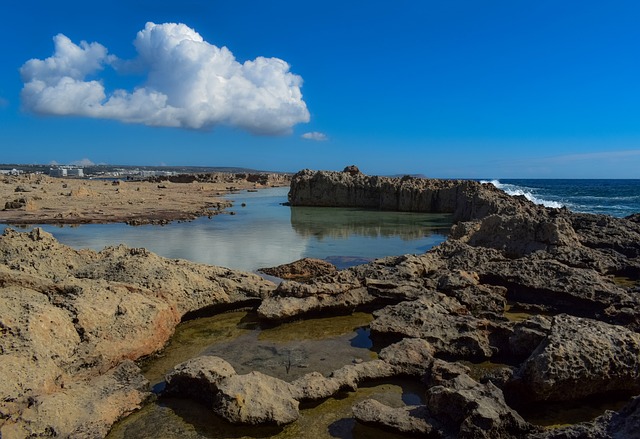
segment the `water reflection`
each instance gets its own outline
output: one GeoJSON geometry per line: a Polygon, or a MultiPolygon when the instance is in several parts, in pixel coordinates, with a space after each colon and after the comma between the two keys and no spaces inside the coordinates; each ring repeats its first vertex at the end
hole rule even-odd
{"type": "Polygon", "coordinates": [[[327,259],[342,268],[386,256],[423,252],[443,241],[450,225],[450,217],[446,215],[372,211],[368,210],[328,208],[292,208],[281,204],[287,200],[288,188],[273,188],[252,192],[239,193],[229,196],[234,202],[233,215],[223,214],[210,218],[201,218],[191,222],[175,223],[164,226],[147,225],[134,227],[122,224],[92,224],[73,227],[41,226],[61,242],[76,248],[91,248],[98,251],[107,246],[123,243],[132,247],[142,247],[167,258],[180,259],[250,271],[291,262],[304,257],[327,259]]]}
{"type": "Polygon", "coordinates": [[[451,214],[430,214],[407,212],[395,212],[346,208],[300,207],[291,207],[291,226],[301,237],[322,240],[329,238],[334,239],[348,239],[354,235],[363,237],[378,238],[398,237],[403,240],[418,240],[436,234],[447,234],[451,225],[451,214]]]}

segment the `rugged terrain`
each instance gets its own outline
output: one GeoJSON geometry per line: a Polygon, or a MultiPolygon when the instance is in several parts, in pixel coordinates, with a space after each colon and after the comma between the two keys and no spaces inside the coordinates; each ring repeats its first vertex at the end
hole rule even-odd
{"type": "Polygon", "coordinates": [[[0,429],[3,437],[103,437],[114,421],[140,406],[151,393],[133,361],[160,350],[179,321],[193,311],[255,306],[262,319],[270,323],[370,309],[375,313],[370,332],[380,350],[377,359],[347,365],[326,376],[312,371],[290,383],[257,372],[238,374],[222,357],[200,356],[177,366],[167,377],[166,393],[198,399],[230,423],[283,425],[297,420],[301,404],[311,404],[368,382],[402,375],[426,384],[425,404],[393,408],[371,399],[353,406],[354,417],[360,422],[416,437],[519,438],[587,438],[640,437],[640,360],[640,223],[637,215],[624,219],[545,208],[476,182],[370,177],[351,167],[342,172],[301,171],[292,178],[290,200],[291,205],[349,206],[452,213],[456,221],[448,241],[424,254],[390,257],[338,272],[317,261],[302,261],[273,271],[292,278],[276,285],[248,273],[160,258],[142,249],[112,247],[100,252],[70,250],[39,229],[24,234],[9,230],[1,237],[0,294],[0,372],[6,378],[0,386],[0,429]],[[621,411],[608,412],[588,423],[545,430],[520,416],[532,404],[566,403],[613,396],[630,401],[621,411]]]}

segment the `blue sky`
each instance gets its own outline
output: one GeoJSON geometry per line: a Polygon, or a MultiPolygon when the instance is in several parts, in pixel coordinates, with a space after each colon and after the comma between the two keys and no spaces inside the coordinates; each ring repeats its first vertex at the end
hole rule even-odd
{"type": "Polygon", "coordinates": [[[235,166],[269,170],[336,169],[355,163],[367,174],[418,173],[433,177],[488,178],[640,178],[640,4],[632,1],[405,1],[202,1],[24,1],[4,5],[0,41],[3,60],[0,72],[0,163],[72,163],[84,160],[109,164],[235,166]]]}

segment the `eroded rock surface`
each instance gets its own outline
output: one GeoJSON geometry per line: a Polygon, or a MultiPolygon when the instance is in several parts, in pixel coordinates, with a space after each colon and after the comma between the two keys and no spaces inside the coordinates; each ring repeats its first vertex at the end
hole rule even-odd
{"type": "Polygon", "coordinates": [[[272,323],[318,314],[349,313],[358,308],[375,309],[371,335],[384,346],[377,359],[343,366],[327,376],[312,371],[290,383],[258,373],[239,375],[221,357],[198,358],[180,366],[167,379],[167,392],[198,399],[233,423],[285,425],[298,419],[298,403],[318,401],[356,388],[364,382],[403,376],[426,384],[426,403],[397,409],[368,400],[353,407],[358,420],[413,435],[432,437],[634,437],[637,431],[638,399],[619,412],[606,414],[592,422],[544,433],[526,422],[508,405],[530,401],[569,400],[621,390],[631,396],[640,392],[640,281],[640,222],[636,216],[621,218],[573,213],[565,209],[547,209],[477,182],[373,177],[350,167],[339,173],[303,171],[293,177],[290,198],[293,205],[343,206],[448,213],[456,220],[449,240],[424,254],[389,257],[341,271],[323,271],[302,282],[287,280],[276,286],[252,274],[161,258],[142,249],[111,247],[99,252],[70,250],[37,228],[31,233],[6,232],[0,239],[0,375],[13,377],[0,383],[0,429],[3,437],[42,436],[46,435],[100,437],[117,418],[138,407],[149,394],[137,369],[130,361],[160,350],[182,317],[205,308],[257,305],[259,317],[272,323]],[[91,398],[109,401],[110,409],[96,401],[88,413],[97,419],[93,424],[71,412],[74,400],[88,407],[91,398]],[[477,379],[470,378],[476,365],[459,360],[500,362],[477,379]],[[101,389],[99,398],[91,389],[101,389]]]}
{"type": "Polygon", "coordinates": [[[284,279],[296,280],[303,282],[313,278],[329,274],[333,274],[337,272],[337,270],[335,266],[329,262],[320,259],[310,258],[305,258],[291,263],[269,268],[261,268],[259,271],[269,275],[284,279]]]}
{"type": "Polygon", "coordinates": [[[100,252],[85,250],[76,251],[57,242],[50,234],[37,228],[27,234],[7,229],[0,238],[0,368],[0,430],[2,437],[12,437],[13,432],[30,432],[36,437],[58,432],[59,437],[66,437],[74,431],[83,431],[84,437],[102,437],[119,417],[137,408],[149,394],[138,369],[128,368],[124,382],[116,380],[125,376],[120,372],[128,360],[135,360],[154,353],[163,347],[184,315],[208,307],[257,302],[276,286],[256,275],[184,261],[168,260],[141,249],[134,249],[123,246],[110,247],[100,252]],[[95,413],[92,422],[73,413],[91,407],[106,407],[106,402],[112,405],[103,416],[95,413]],[[111,374],[117,382],[111,386],[98,384],[111,374]],[[88,389],[100,385],[103,390],[94,394],[88,389]],[[96,400],[90,403],[86,400],[92,395],[96,400]]]}
{"type": "Polygon", "coordinates": [[[594,395],[617,391],[640,392],[640,335],[623,327],[587,319],[582,319],[566,315],[558,315],[553,318],[550,332],[526,361],[521,366],[514,377],[515,383],[524,387],[521,397],[533,400],[572,400],[594,395]]]}

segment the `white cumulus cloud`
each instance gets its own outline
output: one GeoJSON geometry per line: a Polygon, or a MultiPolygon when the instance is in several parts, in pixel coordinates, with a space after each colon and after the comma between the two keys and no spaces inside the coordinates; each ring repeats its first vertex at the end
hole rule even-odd
{"type": "Polygon", "coordinates": [[[300,136],[304,139],[318,141],[324,141],[328,140],[328,138],[326,134],[319,132],[308,132],[303,134],[300,136]]]}
{"type": "Polygon", "coordinates": [[[82,116],[117,120],[128,123],[196,129],[209,129],[221,124],[238,127],[257,134],[278,134],[289,133],[294,124],[309,122],[309,113],[301,94],[302,78],[290,72],[290,65],[281,59],[260,57],[240,63],[226,47],[218,47],[207,42],[194,30],[183,24],[168,23],[162,24],[147,23],[144,29],[138,32],[134,44],[139,56],[134,60],[120,60],[99,43],[81,42],[78,46],[61,33],[54,37],[54,55],[43,60],[33,59],[26,62],[20,70],[24,84],[21,96],[24,109],[42,114],[82,116]],[[133,90],[118,89],[108,93],[98,76],[104,68],[109,67],[124,73],[133,65],[148,72],[145,82],[133,90]]]}

